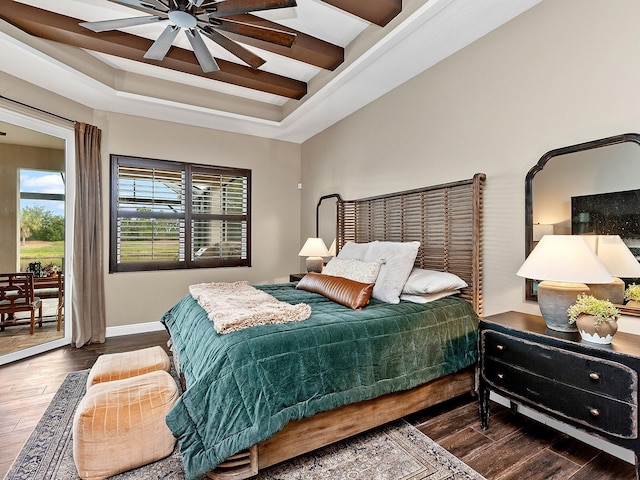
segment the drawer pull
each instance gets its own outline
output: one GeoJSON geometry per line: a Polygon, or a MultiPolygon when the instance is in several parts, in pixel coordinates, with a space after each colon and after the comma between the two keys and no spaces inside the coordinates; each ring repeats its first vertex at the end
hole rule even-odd
{"type": "Polygon", "coordinates": [[[589,374],[590,379],[595,381],[599,381],[600,377],[598,373],[594,372],[593,372],[589,374]]]}
{"type": "Polygon", "coordinates": [[[503,351],[505,347],[503,346],[505,345],[499,344],[496,347],[496,349],[499,351],[503,351]]]}
{"type": "Polygon", "coordinates": [[[595,418],[599,417],[600,414],[598,409],[594,408],[590,408],[589,411],[590,415],[595,418]]]}
{"type": "Polygon", "coordinates": [[[504,374],[500,373],[498,373],[497,376],[499,380],[503,380],[504,378],[504,374]]]}

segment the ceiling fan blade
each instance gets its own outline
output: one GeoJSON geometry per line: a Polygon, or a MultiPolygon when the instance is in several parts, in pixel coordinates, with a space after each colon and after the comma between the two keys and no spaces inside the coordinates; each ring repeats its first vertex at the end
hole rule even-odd
{"type": "Polygon", "coordinates": [[[171,0],[167,1],[159,0],[140,0],[139,4],[140,3],[144,6],[150,6],[150,7],[159,9],[163,11],[167,11],[170,10],[170,6],[171,0]]]}
{"type": "Polygon", "coordinates": [[[211,28],[207,28],[206,30],[202,30],[203,34],[234,55],[255,69],[259,68],[263,64],[265,63],[265,60],[237,43],[211,28]]]}
{"type": "Polygon", "coordinates": [[[233,15],[255,11],[293,7],[297,6],[296,0],[223,0],[223,1],[204,3],[201,6],[208,14],[211,18],[233,15]]]}
{"type": "Polygon", "coordinates": [[[220,70],[219,66],[208,49],[199,33],[194,29],[189,29],[184,31],[192,47],[195,55],[202,69],[206,73],[220,70]]]}
{"type": "Polygon", "coordinates": [[[138,9],[143,9],[155,11],[160,11],[165,12],[169,10],[168,6],[165,2],[158,0],[108,0],[115,3],[131,7],[138,9]]]}
{"type": "Polygon", "coordinates": [[[161,60],[164,58],[171,46],[173,41],[180,30],[180,27],[173,25],[168,25],[158,38],[144,55],[144,59],[161,60]]]}
{"type": "Polygon", "coordinates": [[[229,19],[220,18],[211,21],[217,29],[253,38],[275,44],[287,47],[291,47],[296,38],[296,34],[243,22],[239,22],[229,19]]]}
{"type": "Polygon", "coordinates": [[[138,17],[121,19],[92,22],[81,22],[79,25],[95,32],[103,32],[128,27],[149,24],[157,22],[161,20],[159,16],[153,16],[151,17],[138,17]]]}

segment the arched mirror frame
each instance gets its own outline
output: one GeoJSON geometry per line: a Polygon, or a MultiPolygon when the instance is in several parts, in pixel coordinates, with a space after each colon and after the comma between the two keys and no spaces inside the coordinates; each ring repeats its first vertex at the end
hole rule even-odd
{"type": "MultiPolygon", "coordinates": [[[[552,159],[560,156],[628,142],[634,143],[640,147],[640,134],[630,133],[619,135],[568,146],[552,150],[544,154],[540,159],[537,164],[532,167],[526,175],[525,184],[525,259],[533,249],[533,181],[536,174],[543,170],[547,163],[552,159]]],[[[529,300],[537,301],[537,296],[534,291],[534,281],[531,279],[526,279],[526,299],[529,300]]]]}
{"type": "MultiPolygon", "coordinates": [[[[336,211],[334,217],[335,223],[334,225],[335,229],[333,238],[335,239],[337,234],[337,202],[342,201],[341,194],[336,193],[321,196],[317,204],[316,209],[316,237],[320,237],[320,211],[323,201],[334,198],[336,203],[336,211]]],[[[326,246],[329,248],[329,245],[326,246]]]]}

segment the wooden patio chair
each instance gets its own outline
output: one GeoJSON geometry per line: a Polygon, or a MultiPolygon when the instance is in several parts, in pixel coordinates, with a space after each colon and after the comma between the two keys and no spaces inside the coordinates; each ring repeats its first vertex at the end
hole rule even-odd
{"type": "Polygon", "coordinates": [[[35,313],[37,309],[40,328],[43,320],[42,307],[42,302],[40,298],[35,297],[34,290],[33,273],[6,273],[0,275],[0,331],[4,331],[5,326],[11,325],[5,321],[7,315],[25,311],[30,311],[30,334],[33,335],[35,326],[35,313]]]}

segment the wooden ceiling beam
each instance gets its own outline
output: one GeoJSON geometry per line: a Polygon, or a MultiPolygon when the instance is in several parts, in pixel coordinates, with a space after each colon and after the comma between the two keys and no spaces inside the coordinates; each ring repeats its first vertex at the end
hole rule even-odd
{"type": "Polygon", "coordinates": [[[226,32],[224,34],[237,41],[247,44],[315,66],[332,71],[344,62],[344,49],[330,43],[279,24],[251,14],[241,14],[227,17],[228,19],[296,34],[296,39],[290,48],[248,37],[226,32]]]}
{"type": "Polygon", "coordinates": [[[402,11],[402,0],[323,0],[324,2],[355,15],[363,19],[383,27],[402,11]]]}
{"type": "Polygon", "coordinates": [[[164,59],[161,61],[147,60],[143,56],[153,43],[151,40],[117,31],[95,33],[78,25],[81,20],[51,12],[10,0],[0,0],[0,18],[32,35],[49,40],[89,50],[112,55],[183,72],[288,98],[300,99],[308,92],[306,83],[297,80],[248,67],[220,59],[216,59],[220,67],[220,71],[208,73],[203,72],[192,51],[173,46],[164,59]]]}

